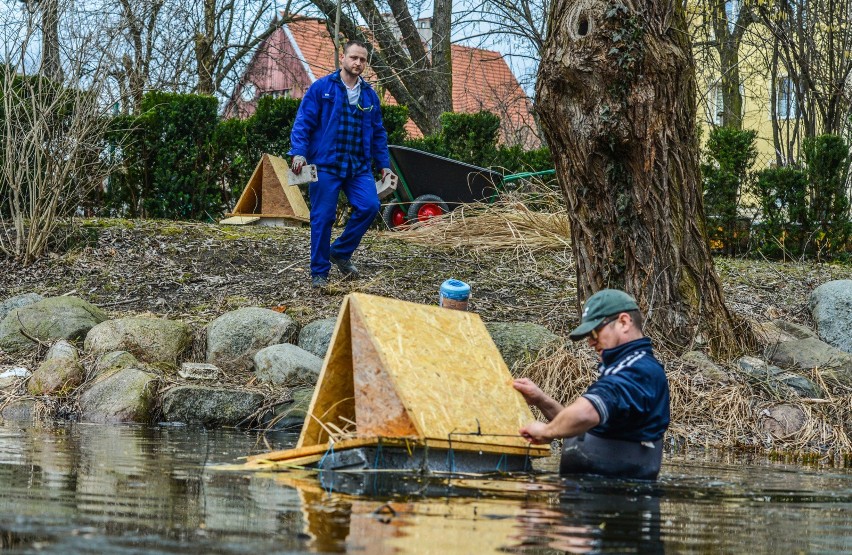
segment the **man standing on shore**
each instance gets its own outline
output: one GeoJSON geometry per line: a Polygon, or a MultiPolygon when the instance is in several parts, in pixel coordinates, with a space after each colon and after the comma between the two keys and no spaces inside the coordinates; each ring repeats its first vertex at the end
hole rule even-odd
{"type": "Polygon", "coordinates": [[[368,52],[365,43],[353,40],[346,43],[340,58],[341,69],[312,83],[302,100],[291,133],[291,170],[298,175],[309,161],[317,166],[318,180],[309,186],[311,239],[311,287],[319,288],[327,286],[331,264],[336,265],[344,277],[358,277],[359,273],[350,258],[378,212],[380,205],[372,172],[372,161],[382,172],[382,177],[391,172],[386,132],[383,125],[379,96],[361,76],[366,67],[368,52]],[[342,233],[334,242],[330,243],[339,194],[342,189],[352,207],[352,213],[342,233]]]}
{"type": "Polygon", "coordinates": [[[662,366],[653,355],[651,342],[642,331],[643,317],[634,299],[622,291],[605,289],[591,296],[585,304],[580,325],[568,335],[574,341],[585,338],[601,358],[598,380],[570,405],[565,408],[527,378],[516,379],[513,384],[529,404],[537,406],[550,422],[532,422],[520,429],[520,434],[532,443],[543,444],[558,438],[564,438],[560,472],[564,474],[583,473],[642,479],[656,479],[661,466],[663,437],[670,420],[670,397],[667,377],[662,366]]]}

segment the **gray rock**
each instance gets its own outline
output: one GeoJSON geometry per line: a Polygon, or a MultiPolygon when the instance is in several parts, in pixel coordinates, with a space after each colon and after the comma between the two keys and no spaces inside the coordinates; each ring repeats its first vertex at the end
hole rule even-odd
{"type": "Polygon", "coordinates": [[[253,362],[253,358],[257,351],[270,345],[289,342],[296,337],[297,323],[289,316],[272,310],[255,307],[246,307],[222,315],[207,326],[207,362],[214,364],[225,371],[251,369],[253,362]]]}
{"type": "Polygon", "coordinates": [[[0,419],[12,421],[27,421],[32,422],[34,418],[36,401],[33,399],[20,399],[6,404],[0,412],[0,419]]]}
{"type": "Polygon", "coordinates": [[[8,389],[16,387],[18,385],[24,380],[28,379],[32,374],[28,369],[18,366],[0,366],[0,389],[8,389]]]}
{"type": "Polygon", "coordinates": [[[80,396],[81,420],[85,422],[109,423],[128,422],[149,422],[152,418],[152,411],[155,405],[156,395],[157,376],[137,368],[127,367],[101,376],[80,396]]]}
{"type": "Polygon", "coordinates": [[[33,395],[65,395],[83,383],[85,376],[85,372],[79,361],[77,349],[67,341],[61,340],[54,344],[49,350],[44,360],[29,379],[27,386],[28,392],[33,395]]]}
{"type": "Polygon", "coordinates": [[[298,346],[322,359],[324,359],[329,347],[337,319],[335,318],[327,318],[314,321],[303,327],[298,336],[298,346]]]}
{"type": "Polygon", "coordinates": [[[764,358],[778,366],[785,369],[791,369],[812,370],[818,368],[822,376],[838,380],[845,385],[852,385],[852,355],[814,338],[800,340],[790,341],[767,347],[764,353],[764,358]]]}
{"type": "Polygon", "coordinates": [[[829,344],[847,353],[852,353],[852,280],[837,280],[822,284],[811,293],[809,304],[817,327],[819,337],[829,344]]]}
{"type": "Polygon", "coordinates": [[[98,376],[128,367],[140,367],[139,361],[130,353],[126,351],[112,351],[99,356],[95,364],[94,371],[94,376],[98,376]]]}
{"type": "Polygon", "coordinates": [[[9,298],[0,303],[0,322],[14,309],[30,305],[40,301],[44,299],[44,297],[36,293],[28,293],[9,298]]]}
{"type": "Polygon", "coordinates": [[[103,322],[93,327],[86,336],[84,347],[86,351],[96,355],[114,351],[126,351],[132,354],[140,361],[152,363],[162,362],[175,365],[178,358],[191,342],[190,328],[185,323],[168,319],[145,317],[130,317],[103,322]]]}
{"type": "Polygon", "coordinates": [[[769,364],[765,361],[756,357],[744,356],[738,360],[738,365],[743,375],[753,384],[765,386],[769,391],[782,396],[787,388],[792,389],[795,394],[807,398],[822,398],[822,393],[819,387],[809,379],[799,374],[769,364]]]}
{"type": "Polygon", "coordinates": [[[22,333],[22,328],[29,335],[43,342],[50,343],[60,339],[77,340],[84,338],[91,328],[107,319],[106,313],[99,308],[76,297],[65,296],[48,298],[20,308],[13,309],[0,323],[0,349],[13,353],[33,348],[36,344],[22,333]]]}
{"type": "Polygon", "coordinates": [[[269,430],[278,430],[297,431],[303,426],[308,413],[315,388],[308,387],[294,389],[291,393],[291,401],[277,405],[266,414],[261,417],[261,426],[269,430]]]}
{"type": "Polygon", "coordinates": [[[221,371],[219,368],[214,365],[207,363],[199,363],[183,362],[178,373],[179,376],[185,379],[206,380],[214,380],[220,375],[221,371]]]}
{"type": "Polygon", "coordinates": [[[780,404],[763,411],[761,421],[762,428],[767,432],[778,438],[785,438],[794,435],[803,429],[807,422],[807,418],[804,412],[799,406],[788,404],[780,404]]]}
{"type": "Polygon", "coordinates": [[[727,382],[731,380],[724,369],[717,365],[704,353],[700,351],[691,351],[684,353],[681,357],[681,361],[685,364],[695,369],[698,373],[709,381],[718,382],[727,382]]]}
{"type": "Polygon", "coordinates": [[[488,331],[510,370],[517,365],[525,365],[532,361],[542,349],[557,346],[563,340],[543,326],[532,323],[491,322],[485,324],[488,331]]]}
{"type": "Polygon", "coordinates": [[[189,385],[175,387],[168,390],[163,397],[163,411],[165,420],[171,422],[180,422],[196,424],[201,424],[207,427],[220,426],[232,426],[240,424],[252,415],[260,406],[264,399],[262,394],[234,389],[227,389],[189,385]]]}
{"type": "Polygon", "coordinates": [[[772,345],[783,342],[809,338],[817,338],[816,333],[806,327],[781,320],[773,320],[773,321],[757,323],[754,327],[757,337],[763,345],[772,345]]]}
{"type": "Polygon", "coordinates": [[[315,355],[295,345],[289,344],[280,344],[267,347],[257,352],[254,358],[255,373],[260,381],[264,383],[281,384],[290,387],[295,387],[301,385],[315,385],[322,368],[323,361],[315,355]]]}

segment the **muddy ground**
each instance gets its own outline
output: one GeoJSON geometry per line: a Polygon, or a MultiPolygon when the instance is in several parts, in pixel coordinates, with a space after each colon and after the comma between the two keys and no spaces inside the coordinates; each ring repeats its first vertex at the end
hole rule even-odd
{"type": "MultiPolygon", "coordinates": [[[[31,291],[45,296],[76,295],[104,308],[113,317],[140,313],[185,320],[198,328],[227,311],[246,306],[284,309],[302,325],[318,318],[335,316],[344,295],[356,291],[421,303],[436,303],[440,284],[448,278],[460,279],[472,285],[470,308],[487,321],[524,321],[542,324],[562,336],[576,323],[575,273],[569,248],[532,252],[519,248],[478,252],[442,247],[438,241],[430,248],[400,240],[400,234],[370,229],[354,259],[363,275],[359,280],[344,281],[333,267],[330,287],[322,292],[310,288],[308,227],[228,226],[167,221],[98,219],[81,221],[81,226],[45,257],[27,268],[7,261],[0,284],[0,299],[31,291]]],[[[731,309],[751,319],[782,318],[809,325],[808,296],[812,288],[828,280],[849,277],[849,267],[810,263],[790,263],[719,258],[715,259],[731,309]]]]}

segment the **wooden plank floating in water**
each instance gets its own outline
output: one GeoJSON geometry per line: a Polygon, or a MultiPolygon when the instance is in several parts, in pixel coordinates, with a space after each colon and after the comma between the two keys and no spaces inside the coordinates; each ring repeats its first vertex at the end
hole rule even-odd
{"type": "Polygon", "coordinates": [[[518,434],[519,428],[534,418],[520,393],[514,390],[510,373],[479,316],[471,313],[412,303],[353,292],[344,299],[327,354],[296,449],[257,455],[249,458],[250,463],[259,464],[263,461],[289,461],[310,464],[318,461],[333,446],[334,451],[378,446],[469,451],[527,457],[541,457],[550,455],[550,446],[530,445],[518,434]]]}

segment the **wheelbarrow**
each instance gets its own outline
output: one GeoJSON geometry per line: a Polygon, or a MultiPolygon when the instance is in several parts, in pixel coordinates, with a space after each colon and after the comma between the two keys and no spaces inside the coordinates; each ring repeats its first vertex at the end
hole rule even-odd
{"type": "Polygon", "coordinates": [[[493,202],[497,197],[499,191],[506,183],[536,176],[554,175],[555,170],[550,170],[503,175],[497,171],[468,164],[455,160],[404,146],[389,145],[392,168],[400,179],[396,190],[382,211],[382,218],[388,229],[393,230],[409,223],[422,222],[449,212],[462,204],[476,202],[493,202]]]}

